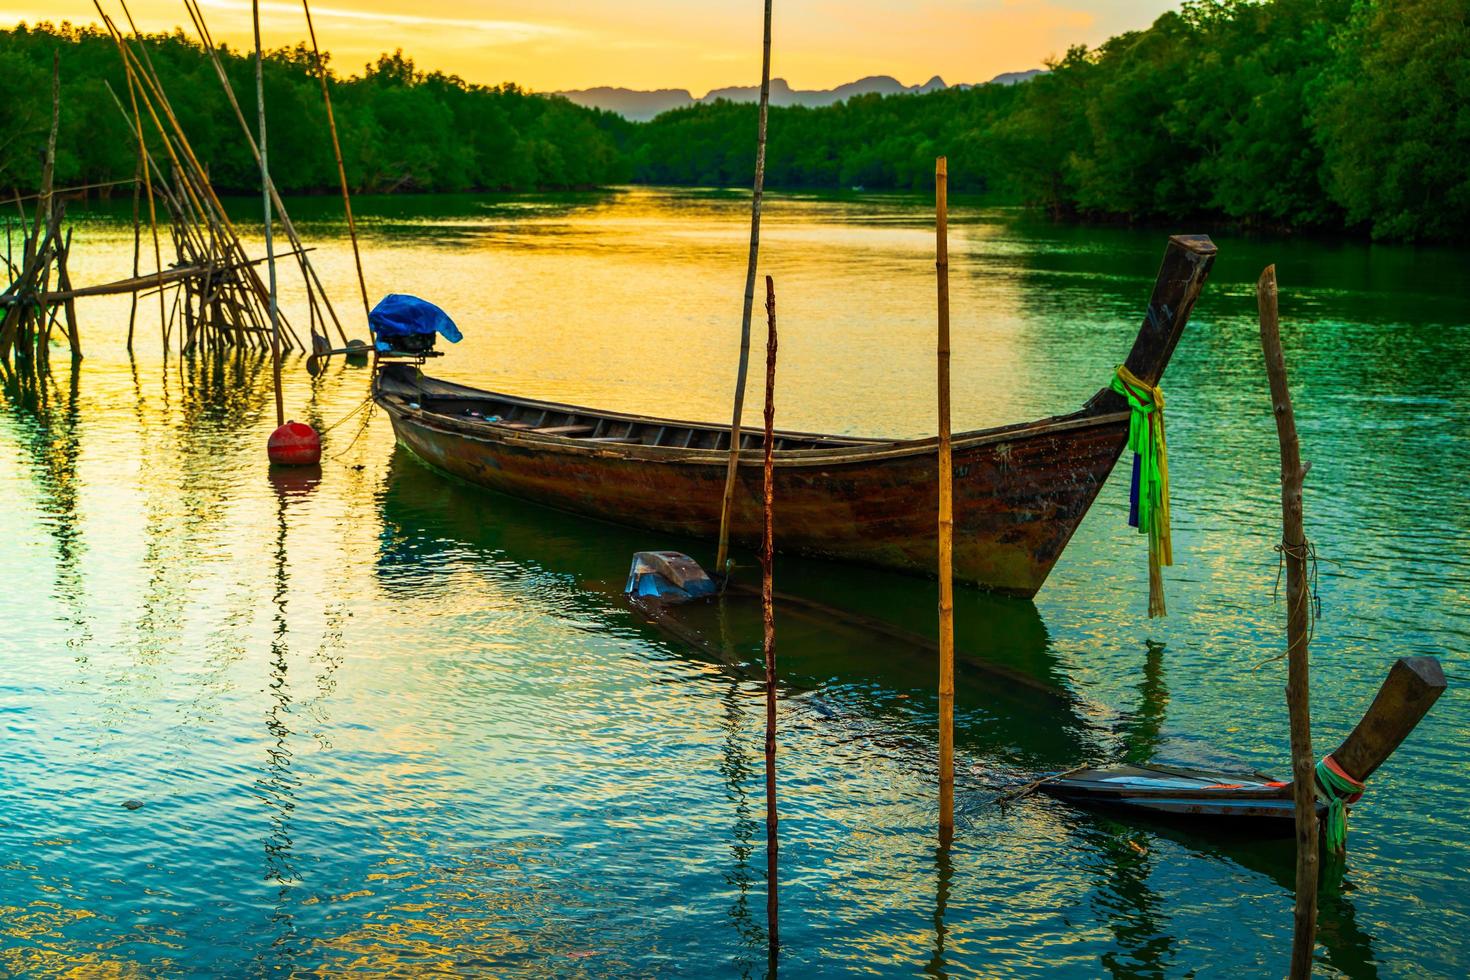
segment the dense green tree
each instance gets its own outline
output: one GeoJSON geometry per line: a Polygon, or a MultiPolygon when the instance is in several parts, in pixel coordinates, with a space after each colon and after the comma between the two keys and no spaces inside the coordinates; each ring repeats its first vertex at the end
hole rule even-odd
{"type": "MultiPolygon", "coordinates": [[[[931,186],[935,154],[948,155],[953,190],[998,193],[1065,217],[1137,222],[1203,217],[1278,229],[1364,230],[1378,237],[1415,240],[1464,239],[1470,212],[1470,0],[1188,0],[1146,29],[1120,35],[1093,49],[1077,46],[1025,85],[951,89],[918,96],[861,96],[824,108],[773,108],[765,180],[775,188],[923,190],[931,186]]],[[[441,73],[424,73],[400,50],[349,76],[332,75],[333,99],[349,181],[355,189],[381,191],[562,189],[626,182],[747,187],[753,172],[757,110],[752,104],[694,104],[640,124],[506,84],[487,88],[441,73]]],[[[34,189],[49,115],[50,58],[60,51],[64,96],[56,179],[67,184],[131,178],[135,164],[134,140],[108,89],[129,100],[119,56],[108,34],[64,25],[0,30],[0,66],[9,88],[0,110],[0,186],[34,189]]],[[[147,37],[146,51],[197,154],[223,190],[253,191],[259,178],[205,50],[178,31],[147,37]]],[[[265,83],[274,176],[284,191],[332,191],[337,177],[311,51],[300,45],[267,54],[265,83]]],[[[218,54],[251,120],[255,71],[251,57],[222,47],[218,54]]]]}
{"type": "Polygon", "coordinates": [[[1334,41],[1337,56],[1321,80],[1316,113],[1317,134],[1326,155],[1327,183],[1332,196],[1346,211],[1349,222],[1368,224],[1377,236],[1413,239],[1465,238],[1470,217],[1470,0],[1360,0],[1334,41]]]}
{"type": "MultiPolygon", "coordinates": [[[[556,189],[594,186],[628,179],[619,137],[630,124],[618,117],[574,106],[562,99],[530,95],[513,86],[473,86],[454,76],[422,72],[399,50],[382,56],[357,76],[332,78],[333,103],[349,182],[358,190],[556,189]]],[[[33,190],[39,179],[39,155],[50,121],[51,56],[59,51],[63,108],[56,176],[61,184],[95,183],[131,178],[136,165],[136,140],[108,88],[127,106],[130,99],[121,59],[112,38],[98,29],[43,25],[0,31],[0,63],[10,90],[0,106],[0,184],[33,190]]],[[[178,31],[146,37],[147,56],[189,141],[220,190],[246,192],[258,189],[258,174],[234,113],[205,50],[178,31]]],[[[299,45],[266,53],[264,77],[273,178],[285,192],[334,190],[338,178],[311,49],[299,45]]],[[[231,86],[253,132],[255,79],[253,56],[222,46],[218,51],[231,86]]],[[[148,120],[144,131],[156,159],[166,164],[165,152],[148,120]]]]}

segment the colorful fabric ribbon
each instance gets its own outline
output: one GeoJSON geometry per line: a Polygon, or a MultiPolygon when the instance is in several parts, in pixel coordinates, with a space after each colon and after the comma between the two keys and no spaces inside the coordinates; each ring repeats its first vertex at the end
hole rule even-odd
{"type": "Polygon", "coordinates": [[[1131,410],[1128,447],[1135,453],[1130,519],[1149,540],[1150,597],[1149,614],[1150,618],[1166,615],[1161,568],[1172,565],[1168,464],[1163,412],[1164,400],[1160,388],[1144,382],[1122,365],[1118,365],[1111,388],[1126,398],[1131,410]]]}
{"type": "Polygon", "coordinates": [[[1333,853],[1344,854],[1346,849],[1347,823],[1347,807],[1361,800],[1366,785],[1348,775],[1329,753],[1316,767],[1316,796],[1328,807],[1325,824],[1327,848],[1333,853]]]}

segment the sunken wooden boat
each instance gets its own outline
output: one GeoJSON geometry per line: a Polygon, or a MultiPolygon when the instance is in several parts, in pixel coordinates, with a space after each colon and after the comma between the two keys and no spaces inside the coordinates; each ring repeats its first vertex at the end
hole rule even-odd
{"type": "MultiPolygon", "coordinates": [[[[484,391],[428,377],[420,369],[422,357],[387,355],[379,356],[373,397],[391,420],[398,441],[429,465],[472,483],[570,512],[682,537],[712,540],[717,536],[731,433],[721,426],[608,412],[484,391]]],[[[1130,417],[1124,398],[1106,387],[1073,414],[954,435],[954,575],[959,582],[1029,598],[1039,590],[1126,446],[1130,417]]],[[[887,440],[780,431],[774,433],[774,492],[780,506],[774,541],[776,550],[933,576],[937,551],[937,439],[887,440]]],[[[1150,386],[1159,383],[1213,264],[1216,248],[1206,236],[1171,237],[1145,316],[1125,367],[1150,386]]],[[[763,432],[744,432],[730,537],[737,544],[755,548],[760,538],[763,432]]]]}
{"type": "MultiPolygon", "coordinates": [[[[1295,808],[1292,783],[1256,773],[1247,774],[1145,765],[1079,769],[1037,783],[1037,790],[1079,806],[1187,825],[1200,829],[1226,829],[1265,836],[1289,836],[1294,832],[1295,808]]],[[[1375,699],[1352,733],[1322,763],[1359,791],[1345,799],[1347,806],[1357,801],[1366,782],[1410,734],[1447,687],[1439,660],[1423,656],[1398,659],[1375,699]]],[[[1334,793],[1319,767],[1316,784],[1318,817],[1326,817],[1334,793]]]]}

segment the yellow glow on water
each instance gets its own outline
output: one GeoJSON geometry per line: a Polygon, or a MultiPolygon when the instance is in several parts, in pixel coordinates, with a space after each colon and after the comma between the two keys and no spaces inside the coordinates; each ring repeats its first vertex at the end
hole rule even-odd
{"type": "MultiPolygon", "coordinates": [[[[749,210],[748,196],[626,188],[608,194],[471,204],[467,213],[444,220],[400,220],[372,216],[378,202],[364,201],[364,263],[372,295],[403,291],[431,297],[457,320],[467,339],[431,365],[430,372],[480,387],[610,409],[702,421],[727,421],[738,350],[749,210]]],[[[778,385],[783,427],[882,436],[918,436],[934,428],[933,233],[910,201],[773,197],[764,216],[760,273],[775,278],[781,346],[778,385]]],[[[951,229],[955,425],[963,430],[1071,411],[1096,390],[1129,348],[1148,289],[1143,284],[1112,336],[1112,351],[1088,351],[1070,392],[1058,399],[1051,384],[1082,349],[1038,349],[1024,287],[1028,273],[1002,224],[957,205],[951,229]]],[[[344,316],[361,335],[356,289],[351,255],[333,246],[312,256],[344,316]]],[[[129,253],[116,249],[78,250],[73,277],[83,282],[127,275],[129,253]]],[[[307,311],[294,276],[283,275],[283,307],[304,334],[307,311]]],[[[762,357],[766,318],[758,300],[752,332],[753,358],[762,357]]],[[[758,406],[763,372],[752,370],[746,405],[758,406]]],[[[94,307],[125,318],[128,302],[117,298],[94,307]]],[[[157,308],[143,306],[139,322],[157,324],[157,308]]],[[[1147,284],[1149,257],[1138,268],[1138,282],[1147,284]]],[[[139,336],[156,345],[151,326],[139,336]]]]}

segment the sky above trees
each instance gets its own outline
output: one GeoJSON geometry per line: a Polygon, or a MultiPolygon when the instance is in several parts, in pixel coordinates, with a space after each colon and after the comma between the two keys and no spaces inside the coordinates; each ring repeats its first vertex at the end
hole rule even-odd
{"type": "MultiPolygon", "coordinates": [[[[509,80],[540,92],[609,85],[643,89],[688,88],[697,96],[712,88],[758,81],[761,0],[455,0],[323,0],[312,7],[320,45],[333,52],[337,71],[355,74],[384,51],[400,47],[412,52],[420,68],[458,74],[471,82],[493,84],[509,80]]],[[[1159,13],[1178,5],[1170,0],[775,0],[773,73],[799,88],[828,88],[867,75],[888,73],[911,85],[939,74],[951,83],[984,81],[1002,72],[1032,69],[1076,44],[1095,45],[1112,35],[1148,26],[1159,13]]],[[[46,20],[89,24],[99,21],[90,0],[0,0],[0,27],[46,20]]],[[[215,38],[240,48],[250,45],[250,0],[200,0],[215,38]]],[[[299,0],[262,0],[262,30],[266,46],[292,45],[307,35],[299,0]]],[[[132,0],[129,6],[140,29],[152,32],[189,24],[181,0],[132,0]]],[[[110,16],[122,21],[118,0],[102,0],[110,16]]]]}

